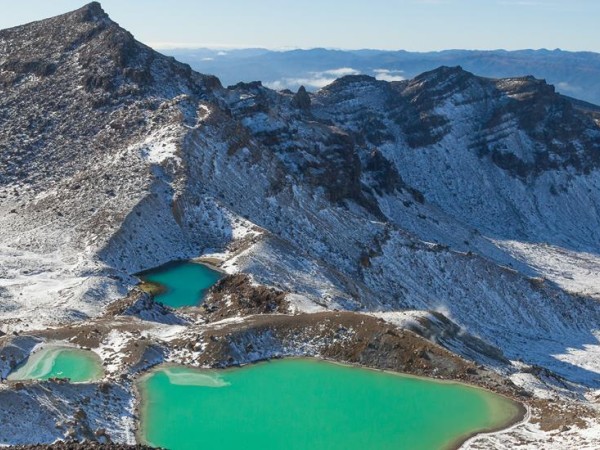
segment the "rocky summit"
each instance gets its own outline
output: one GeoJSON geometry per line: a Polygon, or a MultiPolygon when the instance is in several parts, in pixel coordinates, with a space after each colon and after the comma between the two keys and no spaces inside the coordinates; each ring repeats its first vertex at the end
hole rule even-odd
{"type": "Polygon", "coordinates": [[[165,361],[218,368],[280,356],[313,356],[439,378],[460,380],[508,395],[528,406],[523,422],[505,431],[468,440],[464,448],[593,448],[600,443],[600,119],[600,108],[557,94],[551,85],[531,77],[492,79],[479,77],[458,67],[442,67],[407,81],[385,82],[366,76],[346,76],[314,93],[270,90],[257,81],[224,88],[216,77],[200,74],[144,45],[110,19],[97,2],[71,13],[0,32],[0,375],[2,379],[40,343],[60,341],[95,350],[102,357],[106,373],[103,382],[80,385],[56,381],[0,383],[0,445],[40,444],[64,439],[135,444],[137,415],[133,380],[150,367],[165,361]],[[171,261],[200,257],[218,267],[226,276],[209,292],[204,306],[172,310],[157,303],[139,287],[135,274],[171,261]]]}

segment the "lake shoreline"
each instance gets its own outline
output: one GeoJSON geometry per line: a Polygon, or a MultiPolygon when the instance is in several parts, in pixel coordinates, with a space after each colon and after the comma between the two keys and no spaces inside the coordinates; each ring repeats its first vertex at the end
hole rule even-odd
{"type": "Polygon", "coordinates": [[[200,306],[212,286],[225,276],[224,271],[215,269],[212,265],[192,259],[171,261],[157,267],[142,271],[134,274],[140,281],[138,287],[153,297],[154,301],[175,309],[186,307],[195,307],[200,306]],[[190,281],[199,286],[197,290],[189,290],[190,281]],[[185,283],[174,283],[173,278],[177,279],[181,278],[185,283]]]}
{"type": "Polygon", "coordinates": [[[222,368],[215,368],[197,367],[173,363],[164,363],[154,367],[135,378],[133,385],[135,396],[135,411],[139,419],[136,423],[135,433],[137,442],[149,445],[154,445],[142,436],[142,422],[144,415],[143,407],[144,392],[143,381],[155,373],[171,367],[178,367],[200,371],[209,371],[217,373],[225,373],[268,363],[273,360],[308,360],[331,363],[337,365],[350,368],[358,368],[375,372],[384,373],[394,376],[439,384],[452,385],[458,385],[481,391],[501,397],[510,402],[516,409],[516,413],[499,425],[463,435],[450,442],[439,450],[458,450],[470,440],[483,435],[497,433],[526,422],[529,416],[529,410],[525,405],[511,397],[477,385],[469,384],[459,380],[446,380],[426,377],[384,369],[345,362],[327,358],[304,356],[292,356],[288,357],[258,360],[243,364],[237,364],[222,368]]]}
{"type": "Polygon", "coordinates": [[[515,402],[519,410],[515,418],[505,425],[484,430],[476,433],[472,433],[461,438],[446,450],[459,450],[470,441],[480,437],[484,437],[486,435],[492,435],[506,432],[515,427],[525,424],[529,421],[530,411],[528,407],[521,403],[515,402]]]}
{"type": "MultiPolygon", "coordinates": [[[[32,349],[27,358],[14,368],[7,376],[7,381],[12,382],[35,381],[47,381],[56,378],[61,378],[68,379],[70,383],[92,383],[101,381],[105,377],[105,372],[102,366],[102,358],[95,352],[81,348],[76,346],[63,343],[44,343],[39,344],[32,349]],[[67,373],[64,374],[60,373],[54,374],[55,366],[65,358],[72,360],[78,360],[75,369],[80,371],[71,374],[67,373]],[[87,369],[82,372],[82,365],[87,369]]],[[[69,370],[69,367],[65,367],[64,370],[69,370]]]]}

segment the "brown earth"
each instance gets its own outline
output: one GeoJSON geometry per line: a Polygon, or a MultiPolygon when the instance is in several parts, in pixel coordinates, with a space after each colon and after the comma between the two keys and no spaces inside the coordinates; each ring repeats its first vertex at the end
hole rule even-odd
{"type": "Polygon", "coordinates": [[[170,344],[175,348],[191,350],[202,345],[203,349],[194,362],[199,366],[222,367],[264,359],[291,356],[316,356],[341,362],[446,380],[457,380],[484,387],[520,400],[524,393],[511,382],[497,374],[462,358],[427,340],[411,331],[403,330],[374,317],[350,312],[323,312],[314,314],[286,315],[256,315],[239,322],[219,324],[203,329],[193,328],[189,336],[175,340],[170,344]]]}
{"type": "Polygon", "coordinates": [[[159,286],[153,283],[142,283],[139,287],[131,290],[127,296],[112,303],[106,307],[104,317],[115,317],[124,314],[126,310],[133,306],[137,302],[149,296],[151,297],[161,292],[159,286]]]}
{"type": "Polygon", "coordinates": [[[208,297],[203,303],[201,307],[205,312],[209,321],[217,321],[230,317],[262,314],[285,313],[289,312],[289,304],[285,298],[287,293],[276,289],[260,285],[253,285],[249,277],[243,274],[228,275],[213,286],[208,297]]]}
{"type": "MultiPolygon", "coordinates": [[[[142,335],[142,331],[149,329],[150,325],[126,316],[115,318],[101,319],[91,322],[67,326],[62,328],[45,330],[31,333],[32,337],[48,341],[59,341],[68,342],[84,349],[89,348],[98,348],[112,330],[129,333],[130,338],[125,346],[119,353],[125,354],[122,360],[124,367],[123,373],[131,368],[142,366],[149,352],[155,353],[160,351],[155,343],[142,335]]],[[[120,356],[115,353],[103,361],[105,366],[111,359],[120,356]]]]}
{"type": "MultiPolygon", "coordinates": [[[[93,322],[30,333],[38,339],[67,341],[83,347],[97,348],[111,330],[117,329],[130,335],[130,339],[123,351],[123,372],[137,373],[163,361],[166,354],[172,354],[170,360],[200,367],[226,367],[269,359],[294,356],[318,357],[338,362],[450,381],[458,381],[485,388],[531,406],[531,422],[540,424],[542,431],[566,430],[574,426],[586,428],[585,418],[595,417],[595,412],[577,403],[536,399],[499,374],[464,359],[412,331],[399,328],[375,317],[358,313],[333,311],[299,315],[265,314],[269,308],[286,310],[287,304],[281,291],[251,285],[247,276],[226,277],[213,291],[211,307],[217,307],[212,311],[197,310],[198,318],[206,317],[191,326],[178,338],[170,342],[163,342],[142,336],[143,331],[149,329],[151,325],[131,317],[117,315],[139,300],[139,294],[112,307],[104,318],[93,322]],[[260,311],[257,315],[221,322],[215,320],[239,315],[243,312],[260,311]],[[224,296],[232,294],[231,307],[225,307],[224,296]]],[[[24,448],[47,448],[43,447],[19,447],[24,448]]]]}
{"type": "Polygon", "coordinates": [[[533,399],[529,402],[533,412],[531,422],[539,424],[541,430],[546,432],[558,430],[561,431],[566,431],[572,427],[576,427],[584,429],[589,427],[584,419],[598,417],[598,412],[588,407],[582,405],[560,401],[541,399],[533,399]]]}

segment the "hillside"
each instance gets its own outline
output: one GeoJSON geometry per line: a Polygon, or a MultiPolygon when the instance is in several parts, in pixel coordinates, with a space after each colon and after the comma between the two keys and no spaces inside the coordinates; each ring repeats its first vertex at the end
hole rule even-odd
{"type": "MultiPolygon", "coordinates": [[[[21,361],[38,341],[57,339],[81,342],[111,357],[111,382],[119,387],[111,414],[128,413],[107,425],[119,442],[132,442],[132,386],[118,377],[122,372],[134,377],[150,361],[247,362],[266,357],[309,354],[432,376],[439,370],[453,380],[459,375],[433,363],[424,370],[390,363],[380,326],[406,330],[414,349],[422,346],[441,359],[467,361],[459,373],[483,373],[497,384],[529,398],[533,420],[502,434],[478,439],[466,448],[511,448],[515,442],[529,442],[534,449],[553,439],[553,448],[567,448],[577,442],[593,447],[598,441],[597,395],[600,391],[600,125],[593,109],[556,93],[553,86],[532,77],[496,79],[478,77],[460,67],[441,67],[406,81],[386,82],[367,76],[346,76],[314,93],[270,90],[259,83],[241,83],[225,89],[218,80],[147,48],[108,17],[97,2],[75,12],[0,32],[0,334],[15,332],[35,340],[15,344],[12,336],[0,337],[0,352],[7,347],[21,361]],[[221,293],[215,289],[208,300],[227,322],[212,330],[216,318],[199,311],[158,311],[148,298],[135,310],[114,307],[122,301],[139,301],[134,274],[172,260],[211,256],[227,274],[249,276],[221,293]],[[357,312],[379,353],[357,356],[349,349],[338,352],[323,330],[342,319],[335,311],[357,312]],[[258,307],[251,310],[235,306],[236,295],[263,298],[265,288],[283,293],[289,322],[258,307]],[[208,331],[253,344],[252,352],[220,347],[209,353],[208,331]],[[543,401],[550,398],[566,411],[587,411],[546,430],[544,420],[556,412],[543,401]],[[149,338],[150,357],[133,348],[140,331],[149,338]],[[311,325],[295,331],[297,316],[311,325]],[[265,327],[275,333],[267,339],[261,334],[265,327]],[[100,337],[88,338],[95,326],[100,337]]],[[[0,430],[0,437],[12,444],[28,443],[27,432],[13,427],[10,435],[0,430]]],[[[88,394],[62,386],[56,393],[62,400],[88,394]]],[[[19,392],[20,401],[38,397],[46,385],[19,392]]],[[[344,316],[344,327],[361,334],[359,322],[344,316]]],[[[48,425],[40,435],[50,442],[59,432],[48,425]]],[[[90,405],[96,427],[99,404],[90,405]]],[[[1,386],[0,395],[9,395],[11,388],[1,386]]],[[[8,407],[0,417],[17,413],[8,407]]]]}

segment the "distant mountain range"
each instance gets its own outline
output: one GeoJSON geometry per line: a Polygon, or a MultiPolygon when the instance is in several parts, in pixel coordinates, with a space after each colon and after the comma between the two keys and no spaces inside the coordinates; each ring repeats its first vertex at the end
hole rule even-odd
{"type": "Polygon", "coordinates": [[[425,71],[432,70],[440,66],[461,66],[466,70],[485,77],[499,78],[532,75],[556,86],[557,92],[600,105],[600,54],[589,52],[571,52],[559,50],[528,50],[512,51],[498,50],[486,51],[452,50],[422,53],[401,51],[359,50],[348,51],[321,49],[281,51],[273,51],[262,49],[222,50],[202,49],[176,49],[163,52],[191,65],[194,70],[218,76],[226,86],[241,81],[261,80],[266,86],[276,89],[288,88],[294,90],[304,84],[308,90],[315,90],[328,84],[340,76],[351,74],[368,74],[387,81],[412,78],[425,71]]]}

